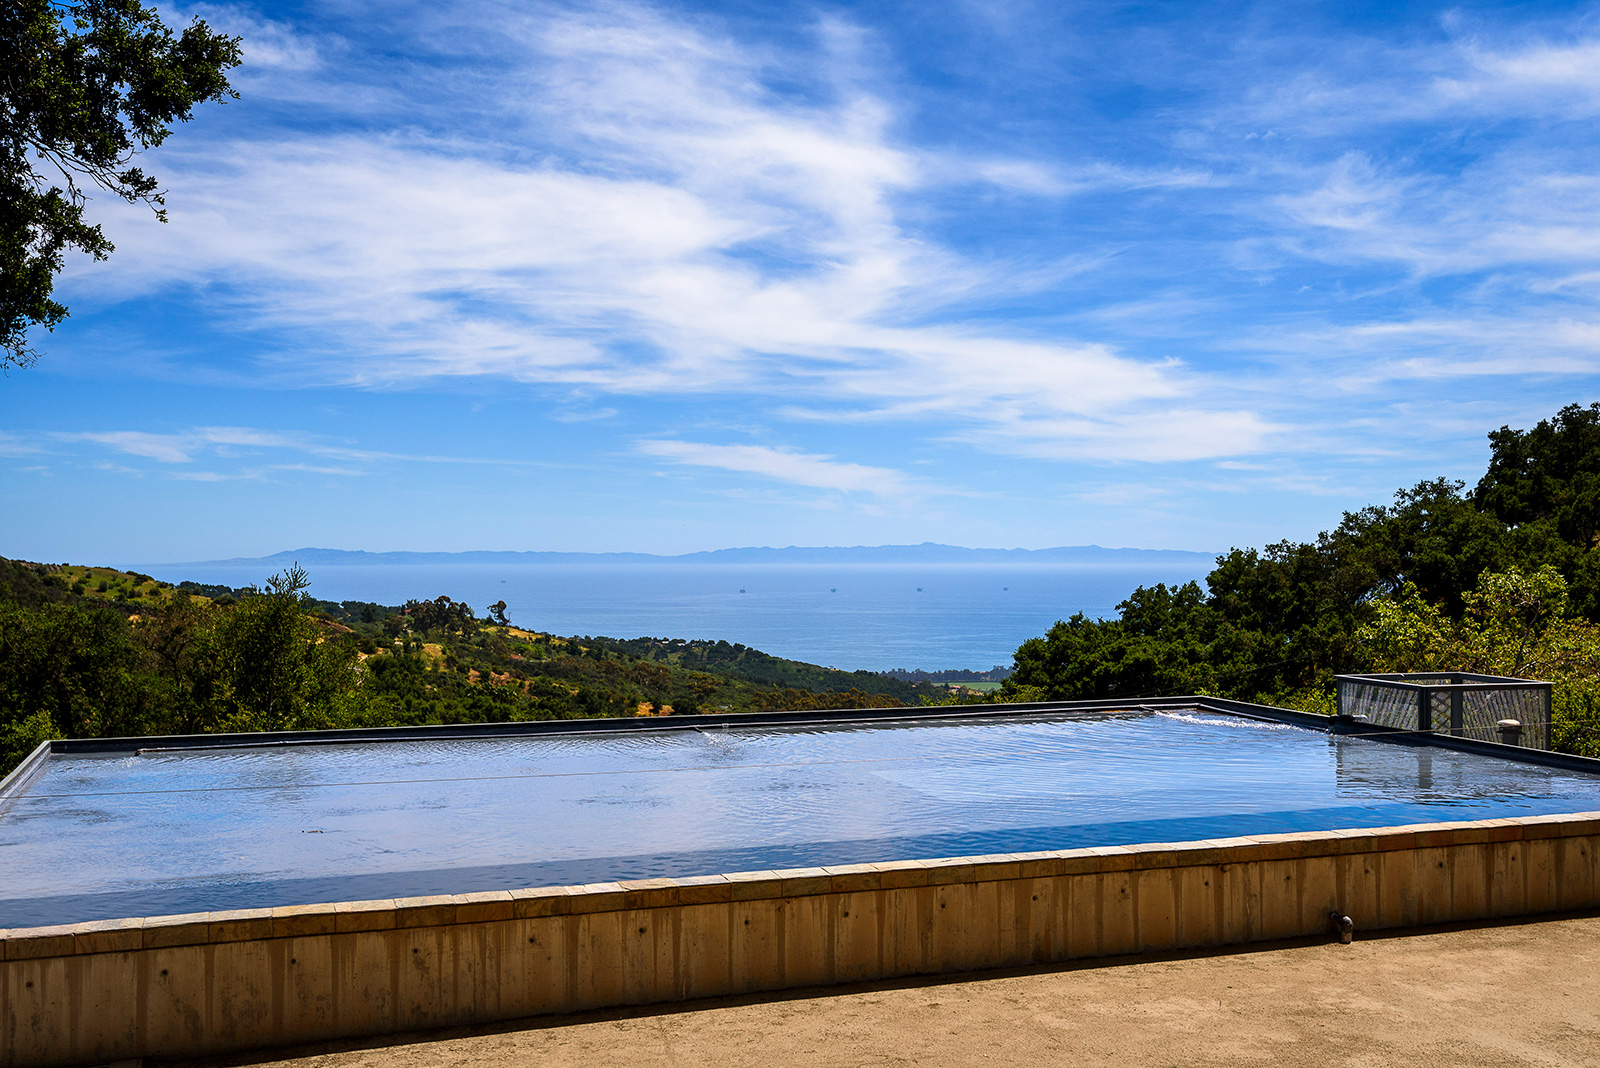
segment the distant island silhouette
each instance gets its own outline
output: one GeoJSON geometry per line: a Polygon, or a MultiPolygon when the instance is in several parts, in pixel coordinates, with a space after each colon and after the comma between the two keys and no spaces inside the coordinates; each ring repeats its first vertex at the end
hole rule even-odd
{"type": "Polygon", "coordinates": [[[1072,563],[1090,564],[1173,563],[1211,563],[1216,553],[1183,550],[1103,547],[1092,545],[1031,549],[970,548],[927,542],[921,544],[841,547],[740,547],[673,555],[625,552],[601,553],[539,551],[379,552],[311,547],[285,551],[268,556],[177,562],[184,564],[263,566],[273,568],[297,562],[304,566],[331,565],[478,564],[527,565],[597,563],[664,564],[869,564],[994,563],[1021,564],[1072,563]]]}

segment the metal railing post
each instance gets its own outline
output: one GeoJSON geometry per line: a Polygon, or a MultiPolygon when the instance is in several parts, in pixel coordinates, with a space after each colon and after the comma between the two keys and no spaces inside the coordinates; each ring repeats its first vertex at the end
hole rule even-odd
{"type": "Polygon", "coordinates": [[[1543,720],[1540,744],[1543,749],[1554,749],[1553,728],[1553,711],[1552,707],[1553,685],[1547,684],[1542,690],[1542,699],[1541,703],[1543,720]]]}

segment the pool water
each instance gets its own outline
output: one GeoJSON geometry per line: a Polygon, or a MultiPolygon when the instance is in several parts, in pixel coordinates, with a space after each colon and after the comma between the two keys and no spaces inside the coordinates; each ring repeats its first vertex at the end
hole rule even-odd
{"type": "Polygon", "coordinates": [[[1600,777],[1443,749],[1334,735],[1241,717],[1192,713],[1076,714],[1016,718],[794,727],[763,726],[450,741],[416,741],[52,757],[22,794],[0,807],[0,928],[120,917],[877,861],[1212,838],[1234,835],[1600,810],[1600,777]]]}

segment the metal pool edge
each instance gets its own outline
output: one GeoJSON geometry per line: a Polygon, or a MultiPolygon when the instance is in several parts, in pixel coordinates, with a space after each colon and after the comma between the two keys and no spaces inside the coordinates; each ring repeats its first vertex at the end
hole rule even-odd
{"type": "Polygon", "coordinates": [[[965,719],[999,719],[1036,714],[1095,713],[1138,710],[1173,711],[1207,710],[1256,716],[1327,731],[1332,721],[1325,716],[1204,696],[1182,696],[1134,700],[1116,699],[741,713],[704,713],[663,717],[621,717],[396,727],[57,740],[49,743],[51,753],[78,754],[168,749],[220,749],[425,740],[459,740],[606,733],[681,731],[712,727],[834,725],[965,719]]]}

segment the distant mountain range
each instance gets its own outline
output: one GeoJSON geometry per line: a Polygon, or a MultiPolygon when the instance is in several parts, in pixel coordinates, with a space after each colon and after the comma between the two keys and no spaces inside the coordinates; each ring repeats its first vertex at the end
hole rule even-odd
{"type": "Polygon", "coordinates": [[[308,547],[262,557],[190,562],[196,564],[280,567],[297,562],[305,566],[342,565],[497,564],[502,565],[602,564],[931,564],[935,563],[1074,564],[1149,564],[1204,565],[1212,562],[1216,554],[1194,551],[1104,547],[1093,545],[1037,549],[977,549],[926,542],[918,545],[895,545],[843,547],[758,547],[732,548],[670,556],[641,553],[583,553],[534,551],[372,552],[308,547]]]}

